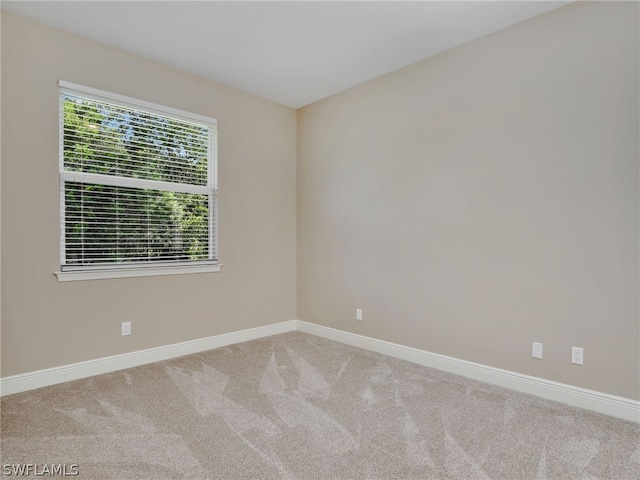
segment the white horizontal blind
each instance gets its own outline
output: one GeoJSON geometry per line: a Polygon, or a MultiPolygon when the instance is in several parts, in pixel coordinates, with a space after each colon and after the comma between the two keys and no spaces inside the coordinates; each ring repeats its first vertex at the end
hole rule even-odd
{"type": "Polygon", "coordinates": [[[111,100],[108,93],[64,87],[60,91],[60,110],[61,258],[62,270],[82,270],[112,268],[131,268],[217,262],[216,247],[216,127],[215,120],[190,119],[187,114],[170,115],[164,107],[150,108],[148,103],[137,107],[134,100],[121,97],[111,100]]]}

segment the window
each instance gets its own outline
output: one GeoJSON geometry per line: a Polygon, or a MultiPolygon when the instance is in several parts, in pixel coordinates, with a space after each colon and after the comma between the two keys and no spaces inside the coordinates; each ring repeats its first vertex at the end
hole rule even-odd
{"type": "Polygon", "coordinates": [[[208,271],[218,271],[216,240],[216,194],[217,190],[216,157],[217,143],[216,120],[60,81],[60,140],[61,272],[57,273],[58,280],[68,280],[208,271]]]}

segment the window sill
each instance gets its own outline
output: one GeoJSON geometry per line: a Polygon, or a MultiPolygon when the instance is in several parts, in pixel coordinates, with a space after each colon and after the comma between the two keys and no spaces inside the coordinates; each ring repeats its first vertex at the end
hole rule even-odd
{"type": "Polygon", "coordinates": [[[124,268],[107,270],[65,271],[54,272],[59,282],[93,280],[123,278],[172,275],[184,274],[220,272],[222,265],[217,265],[205,265],[191,266],[169,267],[157,267],[135,268],[128,269],[124,268]]]}

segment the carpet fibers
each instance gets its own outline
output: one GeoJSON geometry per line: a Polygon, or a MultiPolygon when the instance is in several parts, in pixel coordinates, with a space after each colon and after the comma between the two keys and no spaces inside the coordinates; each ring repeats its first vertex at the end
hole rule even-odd
{"type": "Polygon", "coordinates": [[[640,479],[640,425],[475,381],[298,332],[291,332],[162,362],[2,397],[1,424],[2,476],[18,477],[9,469],[32,464],[24,478],[61,478],[52,468],[62,466],[78,478],[99,480],[224,479],[562,479],[640,479]]]}

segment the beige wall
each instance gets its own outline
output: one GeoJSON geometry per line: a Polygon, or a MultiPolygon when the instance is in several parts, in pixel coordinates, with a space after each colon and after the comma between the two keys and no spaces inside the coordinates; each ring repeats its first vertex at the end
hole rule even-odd
{"type": "Polygon", "coordinates": [[[2,24],[2,377],[11,375],[294,319],[296,314],[296,198],[296,110],[161,65],[3,12],[2,24]],[[219,251],[223,270],[219,273],[58,283],[53,273],[59,268],[58,116],[58,78],[218,118],[219,133],[219,251]],[[133,336],[120,337],[120,321],[133,321],[133,336]]]}
{"type": "Polygon", "coordinates": [[[303,108],[298,113],[298,318],[332,327],[459,358],[639,400],[639,212],[638,3],[575,3],[496,33],[303,108]],[[570,365],[571,345],[585,348],[585,366],[570,365]],[[531,359],[531,341],[544,342],[544,360],[531,359]],[[355,321],[356,306],[364,309],[364,321],[355,321]]]}
{"type": "Polygon", "coordinates": [[[301,109],[295,110],[6,13],[2,12],[2,224],[2,377],[297,318],[447,355],[636,399],[640,398],[638,128],[638,4],[579,3],[543,15],[301,109]],[[52,274],[59,268],[58,226],[58,78],[216,117],[219,121],[220,255],[224,266],[221,273],[59,283],[52,274]],[[572,366],[568,360],[572,344],[585,347],[585,366],[572,366]],[[544,342],[544,360],[529,358],[533,340],[544,342]],[[121,338],[119,323],[133,320],[133,336],[121,338]],[[354,321],[355,307],[364,308],[364,322],[354,321]]]}

